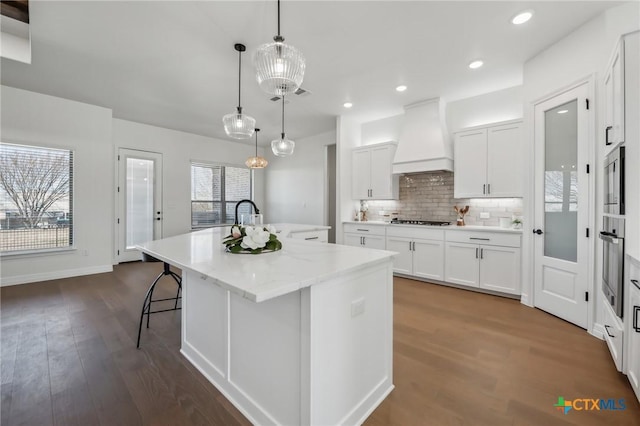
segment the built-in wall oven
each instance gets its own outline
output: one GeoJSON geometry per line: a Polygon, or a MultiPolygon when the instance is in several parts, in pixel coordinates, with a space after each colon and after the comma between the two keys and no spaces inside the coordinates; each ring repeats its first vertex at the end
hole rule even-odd
{"type": "Polygon", "coordinates": [[[624,284],[623,280],[624,260],[624,219],[605,216],[603,219],[603,229],[600,233],[600,237],[603,241],[603,250],[602,289],[607,300],[613,308],[617,316],[623,318],[623,301],[624,297],[623,292],[624,284]]]}
{"type": "Polygon", "coordinates": [[[604,171],[604,213],[610,214],[625,215],[625,178],[625,147],[622,146],[615,149],[605,158],[604,171]]]}

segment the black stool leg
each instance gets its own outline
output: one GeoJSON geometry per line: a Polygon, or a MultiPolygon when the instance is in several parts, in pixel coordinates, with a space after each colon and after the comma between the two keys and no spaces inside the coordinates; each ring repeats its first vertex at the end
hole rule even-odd
{"type": "Polygon", "coordinates": [[[137,343],[137,349],[140,345],[142,323],[145,315],[147,315],[147,328],[149,328],[150,314],[181,309],[177,307],[181,292],[181,277],[172,271],[170,269],[170,265],[165,261],[163,271],[155,279],[147,291],[144,301],[141,313],[138,332],[137,343]],[[171,276],[176,281],[178,288],[175,298],[161,299],[153,300],[153,295],[156,285],[163,276],[171,276]],[[175,300],[174,307],[173,309],[167,309],[151,312],[151,306],[152,302],[164,301],[167,300],[175,300]]]}
{"type": "Polygon", "coordinates": [[[144,301],[140,318],[138,334],[137,341],[137,348],[139,348],[141,335],[141,330],[144,317],[146,310],[147,320],[147,328],[149,327],[148,323],[150,312],[151,304],[151,300],[154,288],[157,283],[164,275],[164,273],[160,273],[154,281],[147,291],[144,301]]]}

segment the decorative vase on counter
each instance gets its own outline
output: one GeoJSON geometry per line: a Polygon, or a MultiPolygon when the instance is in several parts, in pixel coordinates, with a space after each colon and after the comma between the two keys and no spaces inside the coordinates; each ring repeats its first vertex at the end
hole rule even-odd
{"type": "Polygon", "coordinates": [[[454,209],[458,215],[457,222],[456,221],[457,226],[465,226],[464,216],[468,213],[469,209],[468,205],[463,208],[460,208],[460,209],[456,206],[454,206],[454,209]]]}

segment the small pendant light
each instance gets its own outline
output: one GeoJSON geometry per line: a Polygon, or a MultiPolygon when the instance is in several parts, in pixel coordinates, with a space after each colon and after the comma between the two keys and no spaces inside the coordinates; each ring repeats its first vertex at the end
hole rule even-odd
{"type": "Polygon", "coordinates": [[[304,56],[294,47],[290,45],[284,44],[284,39],[280,34],[280,0],[278,0],[277,5],[278,27],[278,33],[274,38],[274,42],[270,43],[264,44],[258,48],[255,55],[256,75],[257,81],[261,89],[270,94],[281,96],[295,92],[300,86],[303,80],[306,64],[304,56]]]}
{"type": "Polygon", "coordinates": [[[281,138],[272,141],[271,144],[273,154],[277,156],[284,157],[288,156],[293,154],[295,146],[295,142],[291,140],[286,138],[284,127],[284,112],[285,98],[286,97],[282,96],[282,129],[281,138]]]}
{"type": "Polygon", "coordinates": [[[248,168],[255,169],[260,169],[264,168],[268,165],[268,161],[265,158],[258,156],[258,133],[260,130],[259,128],[255,128],[255,157],[249,157],[245,163],[248,168]]]}
{"type": "Polygon", "coordinates": [[[245,139],[249,138],[253,135],[255,126],[255,119],[247,115],[242,113],[241,101],[241,55],[246,49],[245,45],[241,44],[235,44],[234,46],[235,50],[239,52],[239,73],[238,96],[238,105],[235,113],[228,114],[223,117],[223,122],[226,134],[231,137],[237,139],[245,139]]]}

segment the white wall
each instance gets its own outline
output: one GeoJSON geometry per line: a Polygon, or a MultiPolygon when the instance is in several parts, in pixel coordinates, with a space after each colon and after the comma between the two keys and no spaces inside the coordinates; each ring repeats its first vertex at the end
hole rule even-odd
{"type": "MultiPolygon", "coordinates": [[[[603,126],[603,113],[602,104],[604,97],[602,80],[604,71],[619,35],[639,29],[640,2],[629,2],[609,10],[598,16],[527,62],[524,67],[523,94],[525,105],[525,121],[528,149],[528,154],[532,159],[533,147],[533,129],[532,122],[534,101],[591,75],[595,75],[595,94],[592,104],[595,109],[594,133],[596,137],[595,144],[592,148],[595,159],[595,181],[593,185],[595,212],[591,214],[591,225],[597,231],[601,225],[595,220],[601,217],[602,166],[604,147],[602,142],[603,126]]],[[[531,294],[533,284],[531,280],[533,276],[532,238],[530,233],[523,232],[523,292],[531,294]]],[[[528,174],[527,186],[524,201],[524,229],[532,229],[533,209],[533,189],[532,170],[528,174]]],[[[593,243],[596,249],[594,256],[594,267],[591,271],[591,276],[595,283],[594,289],[599,301],[601,293],[599,290],[601,254],[601,243],[593,236],[593,243]]],[[[595,307],[596,312],[600,312],[598,300],[595,307]]]]}
{"type": "Polygon", "coordinates": [[[351,193],[352,189],[351,169],[352,155],[352,149],[361,145],[362,127],[362,123],[346,116],[339,116],[337,122],[337,182],[338,186],[337,197],[337,206],[336,243],[341,244],[343,240],[342,222],[353,220],[357,208],[359,208],[359,202],[352,199],[351,193]]]}
{"type": "Polygon", "coordinates": [[[74,151],[74,218],[75,250],[50,254],[7,256],[1,257],[1,271],[2,285],[7,285],[110,271],[112,267],[112,229],[113,183],[113,154],[111,138],[112,112],[108,109],[9,87],[1,85],[1,127],[2,141],[70,149],[74,151]]]}
{"type": "Polygon", "coordinates": [[[362,123],[361,136],[361,141],[358,142],[358,145],[367,145],[392,141],[399,141],[404,118],[404,114],[393,116],[369,122],[362,123]]]}
{"type": "Polygon", "coordinates": [[[326,146],[336,144],[336,135],[335,130],[317,135],[296,140],[294,154],[289,157],[276,157],[269,149],[266,157],[269,163],[265,171],[266,190],[265,197],[266,202],[264,211],[266,223],[299,223],[317,225],[326,225],[325,220],[326,199],[325,192],[325,170],[326,146]]]}
{"type": "Polygon", "coordinates": [[[450,102],[446,106],[446,120],[449,133],[452,134],[464,128],[476,126],[502,121],[523,118],[523,89],[521,85],[473,97],[450,102]]]}
{"type": "MultiPolygon", "coordinates": [[[[163,238],[188,232],[191,228],[190,191],[191,186],[190,169],[192,160],[204,162],[221,163],[243,167],[247,158],[255,154],[255,146],[246,143],[226,141],[119,119],[113,119],[113,139],[116,152],[120,148],[124,148],[155,152],[163,154],[163,238]]],[[[264,171],[256,171],[254,182],[255,202],[261,210],[264,203],[264,171]]],[[[260,148],[258,153],[263,154],[264,149],[260,148]]]]}

